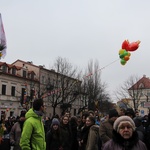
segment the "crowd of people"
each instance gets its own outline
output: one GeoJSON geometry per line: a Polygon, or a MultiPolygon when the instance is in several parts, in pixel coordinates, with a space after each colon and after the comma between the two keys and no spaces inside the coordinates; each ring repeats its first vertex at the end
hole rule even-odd
{"type": "Polygon", "coordinates": [[[16,118],[10,117],[5,123],[5,128],[4,132],[3,137],[0,141],[0,150],[37,150],[113,150],[150,150],[150,114],[141,117],[132,109],[128,109],[126,110],[122,108],[119,110],[113,109],[109,110],[108,115],[102,118],[101,119],[99,115],[98,110],[94,111],[86,111],[79,115],[75,116],[71,116],[70,112],[65,112],[63,116],[55,115],[51,118],[47,117],[44,117],[44,110],[45,112],[44,104],[42,99],[36,99],[33,103],[33,107],[27,111],[22,109],[20,116],[16,118]]]}

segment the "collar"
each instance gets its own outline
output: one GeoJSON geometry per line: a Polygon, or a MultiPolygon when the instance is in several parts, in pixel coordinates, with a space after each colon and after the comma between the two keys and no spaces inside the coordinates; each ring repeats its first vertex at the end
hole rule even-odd
{"type": "Polygon", "coordinates": [[[35,113],[39,116],[43,116],[43,112],[34,110],[35,113]]]}

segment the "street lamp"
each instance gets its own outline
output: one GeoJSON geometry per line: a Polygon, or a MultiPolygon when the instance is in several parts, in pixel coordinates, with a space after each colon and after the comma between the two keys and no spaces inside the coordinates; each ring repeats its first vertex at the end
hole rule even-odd
{"type": "Polygon", "coordinates": [[[31,82],[30,87],[30,108],[32,108],[34,97],[35,99],[35,87],[33,82],[31,82]]]}

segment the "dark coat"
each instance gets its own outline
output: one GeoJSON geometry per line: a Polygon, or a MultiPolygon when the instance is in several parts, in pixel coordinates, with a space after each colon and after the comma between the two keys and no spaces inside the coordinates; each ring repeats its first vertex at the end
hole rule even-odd
{"type": "Polygon", "coordinates": [[[60,126],[60,135],[62,140],[61,141],[63,150],[71,150],[72,141],[72,137],[71,130],[69,124],[66,125],[62,124],[60,126]]]}
{"type": "Polygon", "coordinates": [[[10,140],[8,139],[3,139],[2,143],[0,145],[0,150],[10,150],[10,140]]]}
{"type": "Polygon", "coordinates": [[[49,130],[50,130],[51,120],[46,120],[44,126],[45,133],[46,135],[49,130]]]}
{"type": "Polygon", "coordinates": [[[70,122],[71,132],[72,130],[71,134],[72,132],[72,141],[71,150],[78,150],[79,147],[77,137],[77,123],[75,122],[70,122]]]}
{"type": "Polygon", "coordinates": [[[55,131],[53,130],[49,130],[46,135],[46,150],[59,150],[61,148],[61,144],[60,131],[59,130],[55,131]]]}
{"type": "Polygon", "coordinates": [[[148,149],[149,150],[150,150],[150,124],[147,128],[146,126],[145,138],[145,142],[148,149]]]}
{"type": "Polygon", "coordinates": [[[126,140],[118,133],[117,132],[113,130],[113,138],[104,144],[103,148],[101,149],[104,150],[147,150],[146,146],[140,139],[139,141],[138,135],[136,131],[134,131],[132,137],[130,139],[126,140]]]}
{"type": "Polygon", "coordinates": [[[81,145],[79,149],[81,150],[85,150],[86,148],[88,137],[89,132],[90,128],[90,126],[83,126],[81,130],[81,138],[80,136],[81,140],[80,138],[81,145]]]}

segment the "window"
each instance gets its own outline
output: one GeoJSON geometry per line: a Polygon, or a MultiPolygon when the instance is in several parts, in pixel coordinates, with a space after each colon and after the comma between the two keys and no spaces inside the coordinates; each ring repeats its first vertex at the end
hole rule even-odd
{"type": "Polygon", "coordinates": [[[23,70],[23,77],[26,78],[26,72],[27,71],[23,70]]]}
{"type": "Polygon", "coordinates": [[[34,98],[35,94],[35,90],[33,89],[31,89],[30,92],[30,99],[32,100],[34,98]]]}
{"type": "Polygon", "coordinates": [[[150,97],[150,92],[148,92],[147,95],[148,96],[150,97]]]}
{"type": "Polygon", "coordinates": [[[42,82],[44,85],[45,78],[46,77],[42,76],[42,82]]]}
{"type": "Polygon", "coordinates": [[[21,93],[21,98],[20,103],[23,104],[24,100],[24,98],[25,88],[22,88],[21,93]]]}
{"type": "Polygon", "coordinates": [[[142,83],[140,83],[139,88],[139,89],[143,89],[144,88],[144,84],[142,83]]]}
{"type": "Polygon", "coordinates": [[[61,87],[61,82],[58,78],[57,85],[58,88],[61,87]]]}
{"type": "Polygon", "coordinates": [[[145,95],[141,92],[140,95],[142,97],[145,95]]]}
{"type": "Polygon", "coordinates": [[[33,81],[34,77],[34,73],[31,73],[31,78],[33,81]]]}
{"type": "Polygon", "coordinates": [[[3,72],[7,73],[7,66],[5,64],[2,69],[3,72]]]}
{"type": "Polygon", "coordinates": [[[12,86],[11,89],[11,96],[15,96],[15,86],[12,86]]]}
{"type": "Polygon", "coordinates": [[[141,102],[141,107],[144,107],[144,102],[141,102]]]}
{"type": "Polygon", "coordinates": [[[15,75],[16,75],[16,68],[12,68],[12,74],[15,75]]]}
{"type": "Polygon", "coordinates": [[[55,79],[53,79],[53,85],[57,84],[56,83],[55,79]]]}
{"type": "Polygon", "coordinates": [[[48,83],[50,83],[50,77],[48,77],[48,83]]]}
{"type": "Polygon", "coordinates": [[[2,95],[6,95],[6,85],[2,85],[2,95]]]}
{"type": "Polygon", "coordinates": [[[14,111],[10,111],[10,116],[13,116],[14,115],[14,111]]]}
{"type": "Polygon", "coordinates": [[[1,111],[1,120],[4,121],[5,119],[5,111],[1,111]]]}

